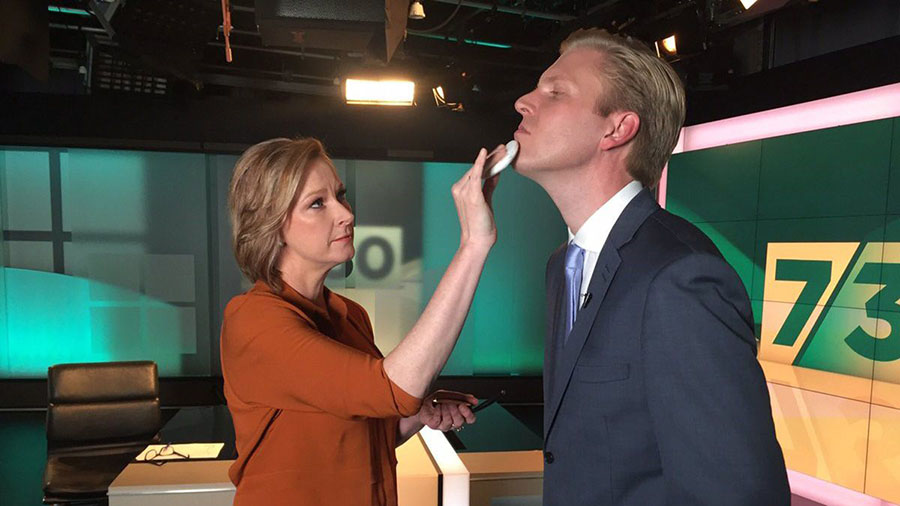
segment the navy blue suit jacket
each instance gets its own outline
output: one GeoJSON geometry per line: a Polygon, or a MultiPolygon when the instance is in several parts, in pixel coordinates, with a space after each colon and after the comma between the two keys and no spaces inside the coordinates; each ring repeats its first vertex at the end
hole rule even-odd
{"type": "Polygon", "coordinates": [[[588,288],[591,297],[579,311],[568,341],[562,345],[565,244],[552,255],[547,266],[548,324],[544,374],[545,506],[699,504],[722,505],[790,505],[790,493],[781,449],[776,439],[765,378],[757,361],[751,307],[742,282],[711,241],[694,226],[660,208],[646,189],[631,201],[614,226],[600,254],[588,288]]]}

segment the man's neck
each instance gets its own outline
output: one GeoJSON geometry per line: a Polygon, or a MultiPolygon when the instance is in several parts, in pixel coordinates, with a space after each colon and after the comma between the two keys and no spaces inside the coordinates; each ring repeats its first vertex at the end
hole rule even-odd
{"type": "Polygon", "coordinates": [[[625,170],[612,170],[595,167],[581,168],[555,172],[540,180],[536,180],[545,190],[558,208],[566,224],[572,233],[576,233],[591,215],[624,187],[633,180],[625,170]]]}

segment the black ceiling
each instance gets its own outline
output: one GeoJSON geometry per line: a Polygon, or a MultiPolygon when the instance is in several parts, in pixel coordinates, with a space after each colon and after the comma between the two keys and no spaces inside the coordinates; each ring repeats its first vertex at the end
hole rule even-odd
{"type": "MultiPolygon", "coordinates": [[[[406,34],[390,61],[375,52],[265,45],[259,31],[257,5],[253,0],[235,0],[230,3],[232,62],[226,62],[220,0],[51,0],[43,14],[49,33],[50,76],[45,80],[33,79],[11,64],[0,65],[0,94],[35,92],[65,95],[129,94],[183,100],[222,97],[256,100],[298,99],[341,107],[340,80],[359,73],[390,73],[410,76],[418,83],[418,107],[435,107],[430,87],[442,84],[451,102],[463,102],[466,111],[513,113],[511,106],[517,96],[533,87],[539,75],[556,58],[560,42],[576,28],[596,26],[651,43],[673,33],[678,37],[678,54],[668,57],[687,85],[690,123],[713,118],[718,114],[748,112],[733,101],[773,106],[809,98],[797,83],[805,80],[825,95],[900,80],[900,69],[894,56],[900,48],[900,3],[896,0],[760,0],[747,11],[734,0],[423,0],[426,19],[407,21],[406,34]],[[874,73],[858,67],[850,77],[841,68],[855,65],[875,67],[874,73]]],[[[333,3],[347,8],[374,0],[341,0],[333,3]]],[[[1,5],[32,4],[32,0],[8,0],[1,5]]],[[[28,64],[5,57],[0,46],[0,61],[28,64]]]]}

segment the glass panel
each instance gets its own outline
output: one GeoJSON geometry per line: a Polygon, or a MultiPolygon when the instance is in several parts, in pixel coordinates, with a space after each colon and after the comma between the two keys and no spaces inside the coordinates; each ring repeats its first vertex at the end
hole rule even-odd
{"type": "Polygon", "coordinates": [[[5,191],[0,196],[6,204],[7,210],[5,230],[26,231],[51,231],[50,180],[50,167],[48,151],[11,151],[0,152],[0,157],[5,157],[5,191]]]}
{"type": "Polygon", "coordinates": [[[10,267],[53,272],[53,252],[51,243],[42,241],[6,241],[5,247],[8,253],[6,266],[10,267]]]}
{"type": "MultiPolygon", "coordinates": [[[[5,265],[12,268],[5,269],[5,329],[2,377],[44,376],[49,365],[64,362],[146,359],[157,361],[161,376],[209,375],[211,353],[209,265],[206,172],[206,155],[193,154],[72,149],[59,154],[63,230],[53,230],[45,241],[38,238],[3,243],[5,265]],[[53,270],[53,241],[63,241],[61,259],[66,276],[38,270],[53,270]]],[[[50,197],[42,200],[49,217],[50,197]]],[[[9,152],[3,157],[5,169],[9,169],[9,152]]],[[[9,180],[9,171],[4,169],[4,180],[9,180]]],[[[3,229],[13,226],[6,220],[3,229]]]]}
{"type": "MultiPolygon", "coordinates": [[[[0,378],[5,377],[5,373],[9,370],[9,356],[7,322],[6,266],[8,254],[6,250],[6,245],[4,237],[4,231],[7,230],[6,217],[6,199],[0,199],[0,378]]],[[[0,149],[0,196],[5,195],[6,161],[5,153],[0,149]]]]}
{"type": "Polygon", "coordinates": [[[349,189],[348,199],[353,207],[355,216],[354,244],[356,252],[349,275],[344,279],[345,271],[340,265],[333,271],[327,282],[329,287],[363,305],[372,323],[376,344],[383,353],[388,354],[404,337],[419,318],[422,293],[422,192],[423,169],[421,163],[389,161],[348,161],[337,160],[336,164],[342,178],[349,189]]]}
{"type": "MultiPolygon", "coordinates": [[[[447,375],[496,374],[541,374],[543,359],[545,304],[544,281],[546,263],[551,253],[566,240],[566,228],[552,201],[538,185],[511,171],[502,176],[493,198],[499,237],[484,269],[468,319],[455,349],[443,371],[447,375]]],[[[423,303],[429,299],[459,244],[459,223],[449,189],[469,167],[465,164],[427,163],[425,167],[423,214],[423,303]]]]}
{"type": "Polygon", "coordinates": [[[104,342],[115,357],[145,357],[157,360],[161,376],[210,375],[210,316],[208,266],[209,262],[206,175],[206,157],[201,154],[83,150],[71,150],[62,158],[63,214],[64,229],[72,231],[72,241],[65,247],[66,273],[92,280],[90,292],[92,343],[104,342]]]}
{"type": "Polygon", "coordinates": [[[60,363],[114,360],[114,356],[105,349],[92,347],[91,336],[90,293],[88,280],[46,272],[6,268],[9,347],[9,365],[4,375],[10,377],[36,377],[45,376],[49,365],[60,363]]]}
{"type": "MultiPolygon", "coordinates": [[[[247,285],[238,267],[233,254],[231,236],[231,228],[228,205],[228,191],[233,169],[238,157],[233,155],[210,155],[209,161],[215,198],[215,238],[217,246],[215,250],[216,271],[218,275],[218,290],[213,295],[216,301],[213,311],[214,330],[217,336],[221,327],[222,315],[229,300],[246,289],[247,285]]],[[[214,339],[215,348],[213,374],[221,374],[218,353],[218,339],[214,339]]]]}

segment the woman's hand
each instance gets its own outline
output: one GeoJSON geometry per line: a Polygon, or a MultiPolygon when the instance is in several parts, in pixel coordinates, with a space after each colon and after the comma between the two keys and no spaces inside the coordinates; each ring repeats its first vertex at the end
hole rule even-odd
{"type": "Polygon", "coordinates": [[[472,424],[477,420],[470,407],[477,405],[478,399],[471,395],[442,390],[438,390],[425,398],[423,402],[422,407],[416,416],[419,422],[433,429],[444,431],[453,430],[461,430],[465,424],[472,424]],[[445,399],[449,395],[455,399],[460,397],[463,401],[445,399]],[[433,399],[444,399],[436,405],[433,399]]]}
{"type": "MultiPolygon", "coordinates": [[[[461,246],[472,245],[490,248],[496,241],[497,233],[492,210],[492,195],[498,183],[499,174],[485,180],[482,179],[485,171],[485,162],[488,157],[486,150],[482,147],[472,167],[464,175],[461,179],[454,184],[451,190],[460,220],[461,232],[460,242],[461,246]]],[[[501,145],[490,154],[494,160],[505,153],[505,147],[501,145]]]]}

